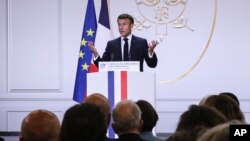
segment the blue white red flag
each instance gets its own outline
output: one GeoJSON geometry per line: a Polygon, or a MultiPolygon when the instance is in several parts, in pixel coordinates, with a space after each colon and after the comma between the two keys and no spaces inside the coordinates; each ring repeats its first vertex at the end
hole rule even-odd
{"type": "Polygon", "coordinates": [[[107,0],[102,0],[100,13],[98,23],[98,27],[96,35],[96,38],[95,47],[97,47],[98,51],[99,54],[102,55],[104,51],[108,41],[111,39],[110,20],[109,22],[109,13],[107,0]]]}

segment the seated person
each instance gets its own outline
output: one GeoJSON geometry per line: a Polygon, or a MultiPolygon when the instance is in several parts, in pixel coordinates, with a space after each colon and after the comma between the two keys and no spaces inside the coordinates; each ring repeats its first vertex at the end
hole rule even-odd
{"type": "MultiPolygon", "coordinates": [[[[102,111],[103,111],[105,117],[106,125],[106,129],[110,128],[109,127],[111,116],[110,105],[108,99],[106,97],[99,93],[96,93],[92,94],[88,96],[84,99],[83,103],[89,103],[97,105],[101,110],[102,111]]],[[[110,138],[106,137],[106,141],[115,141],[115,139],[110,138]]]]}
{"type": "Polygon", "coordinates": [[[83,104],[77,104],[68,109],[65,114],[62,123],[60,137],[60,141],[104,141],[106,136],[106,123],[103,112],[101,111],[99,107],[93,104],[85,103],[81,103],[83,104]]]}
{"type": "Polygon", "coordinates": [[[128,100],[122,100],[124,101],[120,101],[115,107],[112,113],[113,121],[112,126],[114,130],[118,135],[119,137],[119,141],[145,141],[140,137],[139,133],[140,133],[139,131],[142,124],[141,116],[141,112],[139,107],[132,101],[128,100]]]}
{"type": "Polygon", "coordinates": [[[158,115],[152,105],[148,102],[144,100],[140,100],[135,103],[139,106],[139,107],[142,113],[141,115],[143,122],[142,129],[141,127],[140,135],[143,139],[151,141],[160,141],[162,140],[154,136],[152,131],[154,127],[155,127],[158,120],[158,115]]]}
{"type": "Polygon", "coordinates": [[[20,141],[58,141],[59,137],[60,129],[60,123],[56,115],[53,113],[49,111],[45,110],[35,110],[28,114],[23,120],[21,126],[21,130],[20,141]]]}

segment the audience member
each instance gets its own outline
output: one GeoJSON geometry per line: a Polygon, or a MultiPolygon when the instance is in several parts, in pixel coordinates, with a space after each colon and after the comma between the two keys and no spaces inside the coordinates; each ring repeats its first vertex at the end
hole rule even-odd
{"type": "Polygon", "coordinates": [[[106,124],[103,112],[101,111],[99,107],[93,104],[85,103],[81,103],[83,104],[78,104],[73,106],[67,110],[64,116],[62,123],[60,137],[60,141],[101,141],[105,140],[106,128],[106,124]]]}
{"type": "Polygon", "coordinates": [[[167,139],[166,141],[197,141],[197,137],[198,139],[202,134],[203,133],[205,132],[207,128],[198,125],[198,126],[195,127],[189,130],[186,130],[186,129],[178,131],[173,134],[168,138],[167,139]]]}
{"type": "Polygon", "coordinates": [[[176,130],[177,131],[166,140],[169,141],[184,141],[182,140],[189,141],[196,141],[196,140],[205,130],[213,127],[220,124],[227,122],[227,120],[221,113],[214,109],[209,107],[204,106],[190,105],[188,110],[183,113],[180,117],[176,130]]]}
{"type": "Polygon", "coordinates": [[[224,95],[228,96],[234,100],[236,101],[234,102],[238,102],[237,103],[240,107],[240,103],[236,95],[230,92],[223,92],[218,95],[224,95]]]}
{"type": "Polygon", "coordinates": [[[0,137],[0,141],[4,141],[4,138],[0,137]]]}
{"type": "Polygon", "coordinates": [[[241,121],[235,120],[231,121],[233,122],[229,122],[222,124],[218,125],[208,130],[199,137],[197,141],[229,141],[230,131],[230,125],[233,124],[242,124],[241,121]]]}
{"type": "Polygon", "coordinates": [[[189,130],[197,126],[202,126],[206,128],[210,128],[223,123],[227,122],[227,120],[225,116],[216,110],[212,108],[200,105],[201,106],[195,105],[190,105],[188,110],[186,111],[180,116],[179,123],[178,123],[176,131],[179,131],[185,129],[189,130]]]}
{"type": "Polygon", "coordinates": [[[90,103],[96,105],[100,108],[101,108],[101,112],[102,110],[105,116],[106,123],[107,129],[108,127],[110,122],[111,116],[110,105],[108,99],[106,97],[99,93],[96,93],[92,94],[86,97],[83,102],[86,103],[90,103]]]}
{"type": "Polygon", "coordinates": [[[49,111],[45,110],[35,110],[30,113],[24,118],[22,122],[21,129],[20,141],[58,141],[59,137],[60,129],[60,123],[56,115],[53,113],[49,111]]]}
{"type": "Polygon", "coordinates": [[[239,120],[243,122],[245,122],[245,118],[239,106],[236,101],[229,97],[225,95],[211,95],[207,97],[203,104],[203,105],[208,106],[214,108],[223,114],[228,120],[228,121],[235,120],[239,120]]]}
{"type": "MultiPolygon", "coordinates": [[[[108,99],[106,97],[99,93],[96,93],[92,94],[88,96],[85,98],[84,103],[89,103],[97,105],[103,112],[105,116],[106,125],[106,129],[110,128],[109,127],[111,116],[110,105],[108,99]]],[[[116,139],[111,139],[107,137],[106,136],[106,141],[111,141],[116,139]]]]}
{"type": "Polygon", "coordinates": [[[122,100],[124,101],[120,101],[115,107],[112,114],[113,120],[112,126],[115,131],[118,135],[119,137],[119,141],[142,141],[144,140],[140,137],[139,132],[140,129],[142,124],[141,116],[141,112],[139,107],[132,101],[128,100],[122,100]]]}
{"type": "Polygon", "coordinates": [[[160,139],[155,136],[154,136],[152,131],[155,126],[156,126],[158,119],[158,115],[153,106],[148,102],[144,100],[138,100],[136,103],[139,107],[141,111],[141,117],[143,121],[143,124],[140,133],[141,138],[145,139],[143,140],[154,141],[161,141],[161,139],[160,139]]]}

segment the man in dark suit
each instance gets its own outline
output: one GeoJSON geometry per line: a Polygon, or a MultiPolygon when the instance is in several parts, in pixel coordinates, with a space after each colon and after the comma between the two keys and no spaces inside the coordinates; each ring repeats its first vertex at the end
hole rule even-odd
{"type": "Polygon", "coordinates": [[[158,43],[158,42],[154,40],[149,44],[148,45],[147,40],[133,35],[132,34],[131,32],[134,24],[134,20],[132,16],[128,14],[121,14],[118,18],[117,20],[119,32],[121,36],[115,39],[108,42],[104,53],[101,59],[96,49],[92,42],[88,42],[88,45],[94,56],[94,62],[96,66],[98,66],[98,62],[101,61],[139,61],[140,63],[140,71],[143,71],[143,64],[144,60],[145,60],[148,66],[154,69],[157,65],[157,57],[154,51],[155,48],[158,43]]]}

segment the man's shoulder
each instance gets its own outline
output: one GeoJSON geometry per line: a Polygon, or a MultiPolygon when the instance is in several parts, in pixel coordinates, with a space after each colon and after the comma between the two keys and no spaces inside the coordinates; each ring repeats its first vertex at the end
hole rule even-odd
{"type": "Polygon", "coordinates": [[[133,35],[132,36],[132,40],[142,41],[146,41],[146,39],[144,38],[133,35]]]}
{"type": "Polygon", "coordinates": [[[117,38],[111,40],[108,42],[115,42],[119,41],[121,37],[117,37],[117,38]]]}

